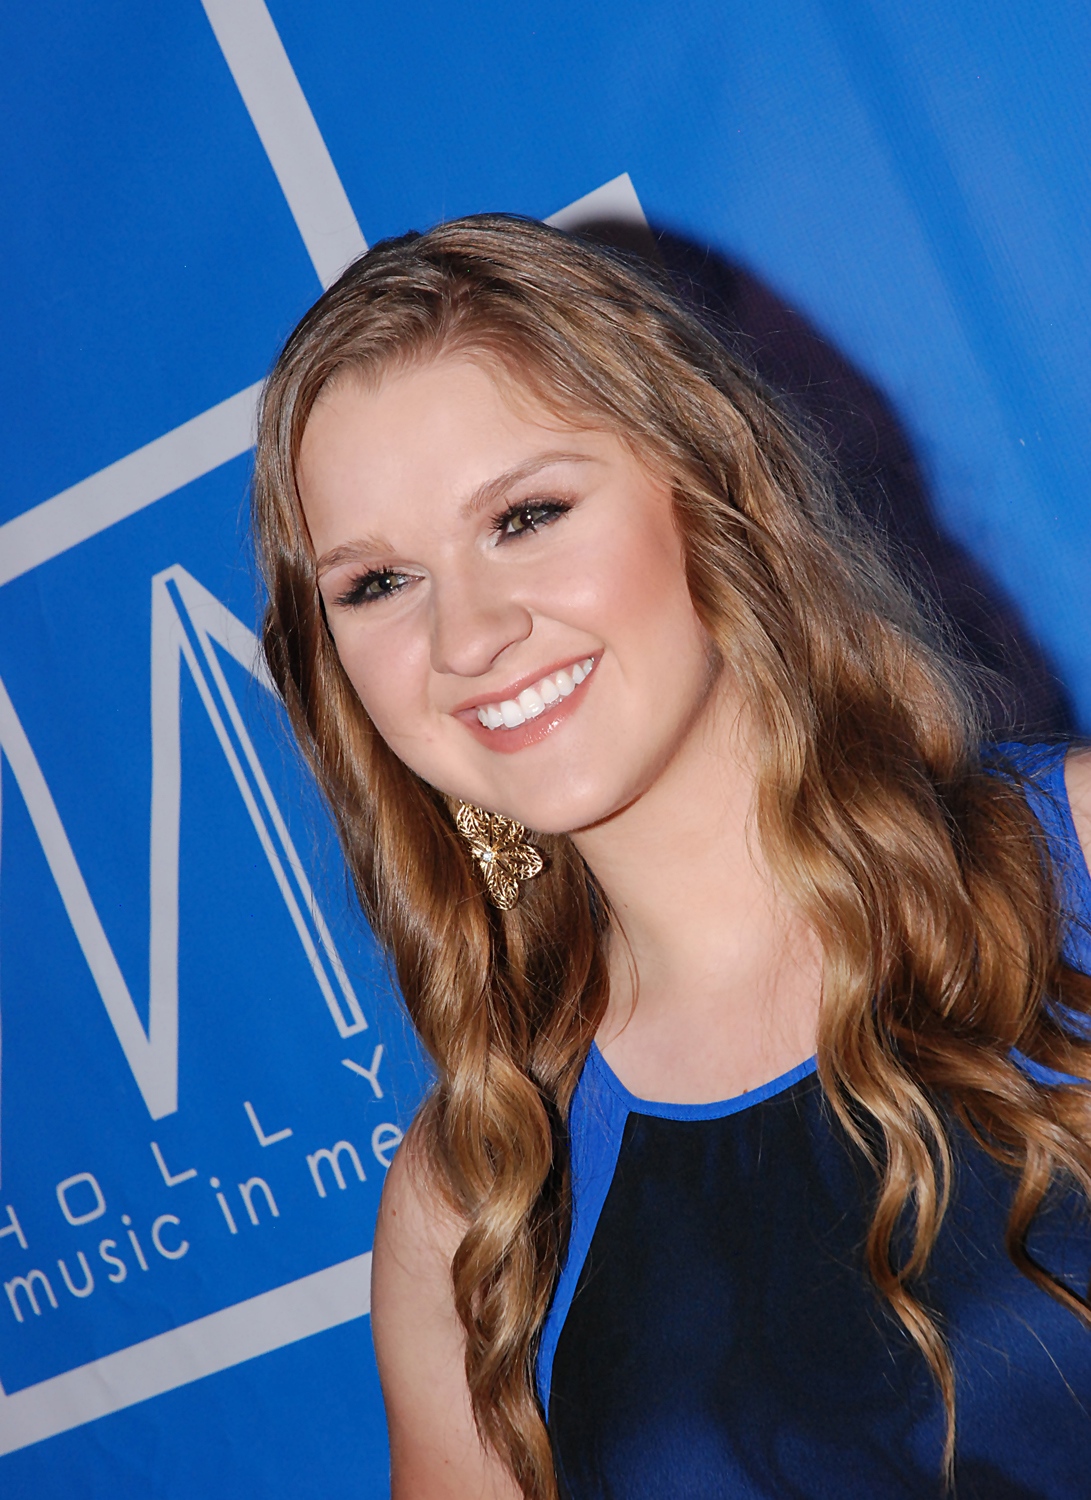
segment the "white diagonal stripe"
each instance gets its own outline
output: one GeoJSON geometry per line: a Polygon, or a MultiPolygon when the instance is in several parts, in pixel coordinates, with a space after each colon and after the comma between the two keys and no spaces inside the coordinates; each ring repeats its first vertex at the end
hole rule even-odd
{"type": "Polygon", "coordinates": [[[0,1393],[0,1456],[369,1313],[370,1310],[370,1251],[254,1297],[14,1393],[0,1393]]]}
{"type": "Polygon", "coordinates": [[[0,526],[0,586],[162,498],[248,450],[253,445],[255,412],[262,385],[256,383],[130,454],[0,526]]]}
{"type": "Polygon", "coordinates": [[[323,286],[329,286],[352,260],[367,251],[367,244],[308,103],[263,0],[202,0],[204,9],[323,286]]]}
{"type": "Polygon", "coordinates": [[[170,1037],[166,1056],[158,1038],[150,1038],[144,1028],[81,871],[47,783],[4,684],[0,680],[0,746],[9,763],[74,932],[134,1078],[155,1120],[176,1110],[176,1043],[170,1037]]]}
{"type": "MultiPolygon", "coordinates": [[[[57,495],[0,526],[0,586],[92,536],[246,451],[253,443],[254,416],[261,389],[260,381],[57,495]]],[[[632,223],[647,223],[629,176],[626,172],[552,216],[546,221],[566,230],[577,229],[584,222],[616,217],[632,223]]],[[[255,0],[203,0],[207,11],[224,12],[250,8],[255,0]]],[[[361,234],[358,249],[366,248],[361,234]]]]}
{"type": "Polygon", "coordinates": [[[567,232],[577,232],[585,225],[603,221],[609,221],[638,226],[648,231],[650,227],[629,173],[624,172],[545,219],[547,224],[567,232]]]}

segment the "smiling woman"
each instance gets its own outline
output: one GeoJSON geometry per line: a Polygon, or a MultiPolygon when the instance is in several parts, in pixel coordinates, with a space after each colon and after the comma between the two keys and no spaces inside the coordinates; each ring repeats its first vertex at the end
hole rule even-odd
{"type": "Polygon", "coordinates": [[[512,813],[539,832],[562,833],[599,822],[638,796],[685,735],[712,673],[708,639],[692,607],[668,484],[649,474],[618,435],[574,428],[477,360],[449,355],[407,369],[369,388],[348,369],[331,381],[315,404],[300,449],[299,483],[328,624],[340,662],[381,737],[422,780],[459,799],[512,813]]]}
{"type": "Polygon", "coordinates": [[[1091,776],[1080,752],[983,745],[967,681],[839,502],[832,478],[774,401],[665,290],[626,264],[530,222],[489,215],[375,247],[327,292],[291,337],[265,390],[254,506],[269,598],[264,647],[297,732],[332,806],[365,912],[393,956],[407,1006],[439,1077],[388,1177],[375,1247],[372,1324],[390,1423],[394,1496],[939,1496],[956,1475],[964,1493],[1067,1496],[1091,1463],[1091,1422],[1076,1396],[1091,1389],[1090,1099],[1091,986],[1079,922],[1091,919],[1091,885],[1076,831],[1091,821],[1091,776]]]}

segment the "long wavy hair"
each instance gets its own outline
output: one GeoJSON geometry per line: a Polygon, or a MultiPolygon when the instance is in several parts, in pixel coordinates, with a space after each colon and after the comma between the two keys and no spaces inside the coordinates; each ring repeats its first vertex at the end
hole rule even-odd
{"type": "Polygon", "coordinates": [[[455,1305],[465,1333],[465,1370],[478,1430],[531,1500],[557,1495],[550,1446],[534,1383],[535,1353],[566,1245],[571,1207],[566,1122],[574,1088],[607,1003],[610,910],[568,837],[541,837],[548,868],[509,913],[492,908],[455,829],[447,799],[406,767],[379,736],[343,672],[324,617],[296,480],[301,438],[319,392],[346,371],[364,381],[450,353],[471,355],[563,416],[615,432],[671,487],[693,604],[722,661],[746,692],[759,733],[757,820],[762,847],[780,883],[820,937],[825,960],[818,1043],[818,1072],[832,1111],[875,1169],[867,1259],[876,1287],[935,1373],[947,1413],[947,1472],[955,1447],[953,1363],[919,1286],[949,1200],[956,1122],[1012,1173],[1007,1249],[1019,1269],[1089,1325],[1089,1304],[1031,1258],[1027,1233],[1049,1187],[1059,1177],[1091,1196],[1091,1127],[1086,1089],[1044,1084],[1013,1059],[1014,1051],[1070,1076],[1091,1077],[1091,982],[1064,958],[1065,924],[1042,832],[1016,776],[983,763],[972,694],[901,586],[848,518],[824,464],[771,396],[652,275],[535,222],[489,214],[381,243],[349,268],[291,334],[264,390],[253,491],[258,549],[268,595],[264,651],[298,738],[329,801],[363,910],[394,963],[407,1008],[439,1076],[413,1130],[436,1186],[466,1226],[451,1268],[455,1305]]]}

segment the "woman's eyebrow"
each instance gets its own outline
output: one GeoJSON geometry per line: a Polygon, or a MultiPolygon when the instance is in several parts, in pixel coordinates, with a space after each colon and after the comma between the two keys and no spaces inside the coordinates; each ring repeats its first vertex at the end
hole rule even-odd
{"type": "MultiPolygon", "coordinates": [[[[463,517],[475,514],[495,503],[514,485],[546,468],[560,464],[600,462],[593,455],[563,451],[555,451],[535,456],[484,482],[476,488],[460,510],[463,517]]],[[[320,577],[334,568],[356,560],[362,555],[375,556],[392,553],[394,549],[384,539],[377,537],[364,537],[339,544],[321,555],[316,561],[316,573],[320,577]]]]}
{"type": "Polygon", "coordinates": [[[478,486],[462,508],[463,515],[471,515],[489,507],[503,497],[506,491],[519,482],[550,466],[569,463],[592,463],[600,461],[590,454],[559,451],[538,455],[521,463],[478,486]]]}
{"type": "Polygon", "coordinates": [[[316,574],[320,577],[334,568],[356,560],[362,555],[377,556],[390,553],[394,550],[383,539],[376,537],[365,537],[337,545],[320,556],[316,562],[316,574]]]}

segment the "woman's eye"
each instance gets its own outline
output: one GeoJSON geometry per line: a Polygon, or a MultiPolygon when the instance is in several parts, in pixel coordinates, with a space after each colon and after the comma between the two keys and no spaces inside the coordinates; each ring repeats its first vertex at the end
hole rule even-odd
{"type": "Polygon", "coordinates": [[[384,570],[366,573],[354,581],[345,592],[335,600],[338,605],[349,608],[387,598],[400,591],[408,581],[404,574],[384,570]]]}
{"type": "Polygon", "coordinates": [[[497,518],[493,529],[502,537],[509,537],[536,531],[549,524],[572,508],[567,504],[556,501],[524,503],[523,505],[513,507],[497,518]]]}

